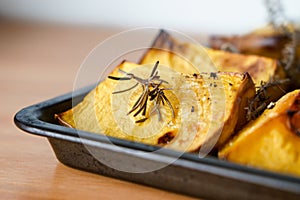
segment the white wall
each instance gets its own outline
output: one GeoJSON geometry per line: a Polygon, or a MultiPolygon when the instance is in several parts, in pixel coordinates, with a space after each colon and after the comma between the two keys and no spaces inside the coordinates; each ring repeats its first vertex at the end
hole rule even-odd
{"type": "MultiPolygon", "coordinates": [[[[267,21],[267,15],[263,0],[146,0],[51,0],[0,0],[0,15],[7,17],[26,20],[45,21],[64,23],[95,25],[114,26],[124,28],[151,26],[163,28],[171,28],[179,31],[198,32],[238,33],[251,30],[266,23],[267,21]]],[[[288,17],[293,19],[300,20],[300,0],[282,0],[286,12],[288,17]]]]}

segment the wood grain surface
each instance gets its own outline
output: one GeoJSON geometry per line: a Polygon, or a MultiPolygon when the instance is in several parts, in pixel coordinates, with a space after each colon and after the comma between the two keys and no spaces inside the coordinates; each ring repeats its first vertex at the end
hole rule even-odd
{"type": "Polygon", "coordinates": [[[132,199],[193,199],[190,197],[132,183],[81,171],[65,166],[58,162],[46,138],[30,135],[20,130],[14,125],[13,118],[14,114],[22,108],[57,96],[72,90],[75,77],[80,65],[86,56],[97,44],[118,31],[105,28],[77,27],[69,27],[54,25],[46,25],[0,21],[0,88],[1,92],[0,119],[0,199],[132,199]]]}

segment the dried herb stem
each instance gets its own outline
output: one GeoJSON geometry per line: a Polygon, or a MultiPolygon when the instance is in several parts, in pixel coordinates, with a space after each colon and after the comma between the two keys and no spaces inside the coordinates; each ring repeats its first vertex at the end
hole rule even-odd
{"type": "Polygon", "coordinates": [[[262,81],[261,82],[260,86],[257,87],[257,90],[255,95],[253,99],[248,103],[248,107],[244,108],[248,111],[247,112],[246,116],[248,121],[253,120],[260,116],[267,107],[268,106],[267,102],[271,97],[268,93],[268,89],[273,88],[275,87],[279,89],[284,93],[286,93],[287,92],[282,89],[281,85],[288,83],[291,80],[287,79],[277,79],[270,77],[270,79],[268,82],[262,81]]]}
{"type": "MultiPolygon", "coordinates": [[[[142,86],[142,93],[127,114],[131,114],[131,113],[135,112],[133,116],[135,117],[139,115],[145,116],[147,111],[148,99],[149,97],[149,101],[154,101],[154,106],[150,113],[150,117],[155,111],[158,115],[158,119],[160,122],[162,118],[160,108],[161,104],[165,106],[165,101],[172,112],[172,118],[176,117],[175,116],[175,112],[171,103],[164,93],[165,90],[171,90],[171,88],[163,88],[163,83],[168,84],[168,82],[160,78],[158,70],[159,61],[157,61],[154,66],[149,77],[145,79],[139,77],[132,73],[128,73],[120,69],[118,70],[126,77],[120,77],[108,76],[111,80],[124,81],[133,79],[138,83],[129,88],[122,90],[113,92],[113,94],[124,93],[122,92],[127,92],[140,85],[142,86]]],[[[145,117],[135,122],[137,123],[141,123],[149,119],[145,117]]]]}

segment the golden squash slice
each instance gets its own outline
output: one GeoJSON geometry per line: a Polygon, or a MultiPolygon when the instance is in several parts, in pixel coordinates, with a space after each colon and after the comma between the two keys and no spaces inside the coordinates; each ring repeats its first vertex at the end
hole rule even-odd
{"type": "MultiPolygon", "coordinates": [[[[256,85],[260,85],[260,81],[268,81],[272,77],[276,76],[279,78],[285,78],[286,76],[282,67],[276,64],[276,60],[265,57],[253,55],[247,55],[230,53],[225,51],[211,49],[190,43],[186,43],[178,41],[166,32],[162,30],[154,41],[150,50],[146,52],[140,63],[143,64],[155,63],[158,59],[162,64],[166,64],[170,66],[177,67],[174,65],[181,65],[182,61],[175,63],[180,58],[192,65],[188,68],[198,70],[193,72],[229,71],[227,72],[242,72],[240,73],[248,72],[256,85]],[[174,56],[180,57],[178,58],[173,58],[174,56]]],[[[185,73],[190,73],[185,71],[186,67],[181,69],[185,73]]],[[[184,64],[185,67],[187,63],[184,64]]]]}
{"type": "MultiPolygon", "coordinates": [[[[135,80],[119,80],[106,79],[102,82],[85,97],[83,101],[71,109],[65,112],[56,115],[56,117],[61,124],[78,129],[142,143],[163,146],[180,151],[187,151],[189,152],[196,151],[205,144],[207,149],[214,147],[215,142],[219,145],[224,143],[236,129],[240,129],[246,122],[245,107],[249,99],[253,98],[255,92],[255,88],[252,80],[247,73],[231,73],[227,72],[213,73],[205,73],[190,75],[185,75],[178,72],[172,68],[160,64],[158,67],[159,76],[168,83],[165,82],[161,84],[165,88],[164,93],[171,105],[166,101],[160,105],[159,115],[155,106],[154,102],[148,99],[147,109],[144,116],[139,114],[134,117],[134,113],[127,114],[139,98],[143,88],[139,85],[133,89],[123,92],[117,93],[130,88],[136,84],[135,80]]],[[[122,62],[110,75],[116,77],[125,76],[118,70],[122,70],[147,79],[154,65],[139,65],[128,62],[122,62]]]]}
{"type": "MultiPolygon", "coordinates": [[[[277,61],[270,58],[253,55],[246,55],[230,53],[225,51],[211,49],[202,47],[196,44],[180,42],[175,39],[165,31],[161,31],[152,44],[152,48],[147,51],[141,60],[140,64],[148,64],[155,63],[158,59],[163,65],[173,66],[177,70],[184,73],[213,72],[219,71],[232,72],[239,72],[241,73],[248,72],[252,78],[256,86],[259,87],[262,82],[269,82],[272,80],[280,80],[286,78],[286,74],[281,66],[277,65],[277,61]]],[[[267,93],[269,97],[267,103],[278,100],[284,93],[287,88],[286,82],[280,83],[273,87],[268,89],[267,93]]]]}
{"type": "Polygon", "coordinates": [[[266,110],[258,119],[246,125],[244,129],[219,152],[219,158],[228,160],[234,162],[251,166],[270,170],[278,172],[291,174],[300,175],[300,90],[296,90],[289,93],[282,97],[276,104],[274,108],[266,110]]]}

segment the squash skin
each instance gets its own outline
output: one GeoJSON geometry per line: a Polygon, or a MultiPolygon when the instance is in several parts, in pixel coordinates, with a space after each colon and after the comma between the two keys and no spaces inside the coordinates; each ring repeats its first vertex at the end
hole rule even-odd
{"type": "Polygon", "coordinates": [[[220,50],[225,43],[229,43],[233,45],[239,53],[251,55],[258,55],[268,57],[275,59],[279,59],[282,55],[281,51],[284,47],[285,43],[289,40],[287,36],[273,30],[272,26],[268,26],[258,29],[252,32],[241,35],[211,35],[208,42],[209,46],[213,49],[220,50]]]}
{"type": "Polygon", "coordinates": [[[265,110],[265,111],[260,117],[246,125],[240,132],[219,151],[218,155],[220,159],[224,159],[233,162],[245,165],[282,173],[296,175],[300,176],[300,97],[300,90],[296,90],[287,94],[280,99],[279,99],[274,108],[265,110]]]}

